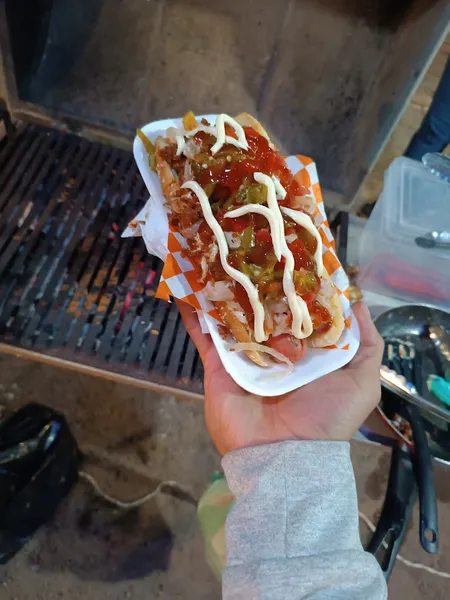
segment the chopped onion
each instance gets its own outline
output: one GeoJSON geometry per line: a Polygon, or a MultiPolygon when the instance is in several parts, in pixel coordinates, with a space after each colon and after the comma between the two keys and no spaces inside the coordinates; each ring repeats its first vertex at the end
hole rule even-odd
{"type": "Polygon", "coordinates": [[[233,310],[232,312],[235,317],[237,318],[240,323],[247,325],[248,323],[247,319],[246,314],[244,311],[240,310],[233,310]]]}
{"type": "Polygon", "coordinates": [[[296,233],[292,233],[285,237],[287,243],[291,243],[295,241],[298,237],[296,233]]]}
{"type": "Polygon", "coordinates": [[[176,141],[176,136],[182,134],[182,130],[179,129],[174,127],[171,127],[166,130],[166,132],[165,137],[169,139],[174,142],[176,141]]]}
{"type": "Polygon", "coordinates": [[[186,157],[190,159],[194,159],[200,151],[201,145],[202,144],[198,144],[195,140],[191,139],[185,143],[183,150],[183,153],[186,157]]]}
{"type": "Polygon", "coordinates": [[[267,307],[270,312],[274,315],[279,314],[288,314],[289,310],[288,299],[284,296],[283,298],[271,300],[267,303],[267,307]]]}
{"type": "Polygon", "coordinates": [[[218,281],[214,283],[208,282],[204,289],[205,296],[210,300],[214,302],[217,301],[229,301],[235,299],[232,291],[230,288],[230,282],[226,281],[218,281]]]}
{"type": "Polygon", "coordinates": [[[336,291],[335,287],[333,283],[330,279],[322,279],[321,281],[321,285],[319,293],[319,296],[324,299],[330,299],[335,296],[336,291]]]}
{"type": "Polygon", "coordinates": [[[189,239],[195,236],[200,226],[201,222],[199,221],[190,227],[183,229],[182,233],[184,238],[189,239]]]}
{"type": "Polygon", "coordinates": [[[228,302],[228,308],[236,318],[240,322],[247,325],[248,324],[246,314],[242,309],[241,305],[237,302],[234,300],[234,296],[233,295],[233,300],[228,302]]]}
{"type": "Polygon", "coordinates": [[[234,232],[230,232],[224,231],[224,234],[229,248],[235,249],[240,247],[241,243],[240,235],[238,233],[234,232]]]}
{"type": "Polygon", "coordinates": [[[192,164],[188,161],[186,161],[184,167],[184,180],[187,181],[191,180],[193,177],[193,173],[191,165],[192,164]]]}
{"type": "Polygon", "coordinates": [[[240,342],[231,347],[230,350],[231,352],[252,351],[256,351],[268,354],[287,365],[287,371],[282,375],[286,376],[290,374],[293,370],[293,364],[286,356],[270,347],[254,342],[240,342]]]}
{"type": "Polygon", "coordinates": [[[266,305],[264,305],[265,317],[265,326],[266,330],[268,333],[272,333],[274,328],[274,325],[272,316],[270,311],[266,305]]]}
{"type": "Polygon", "coordinates": [[[316,206],[315,200],[314,200],[313,196],[309,195],[303,196],[296,196],[292,203],[292,208],[297,209],[303,209],[309,212],[313,213],[316,206]]]}

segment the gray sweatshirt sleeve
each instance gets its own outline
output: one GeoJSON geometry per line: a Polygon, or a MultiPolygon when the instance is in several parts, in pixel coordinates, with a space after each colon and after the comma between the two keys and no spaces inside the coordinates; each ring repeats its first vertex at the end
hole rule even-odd
{"type": "Polygon", "coordinates": [[[227,564],[223,574],[223,600],[317,600],[334,599],[383,600],[387,598],[387,589],[382,573],[374,557],[363,550],[359,535],[357,497],[349,444],[345,442],[289,441],[280,443],[251,447],[231,452],[224,457],[222,463],[230,489],[237,499],[228,516],[225,528],[227,564]]]}

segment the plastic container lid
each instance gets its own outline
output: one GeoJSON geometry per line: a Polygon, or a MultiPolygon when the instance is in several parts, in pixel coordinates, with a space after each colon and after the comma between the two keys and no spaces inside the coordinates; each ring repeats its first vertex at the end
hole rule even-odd
{"type": "Polygon", "coordinates": [[[450,310],[450,159],[441,155],[427,154],[424,158],[424,164],[404,157],[395,159],[387,170],[382,193],[369,219],[361,237],[360,254],[361,273],[358,281],[362,288],[405,300],[437,305],[450,310]]]}

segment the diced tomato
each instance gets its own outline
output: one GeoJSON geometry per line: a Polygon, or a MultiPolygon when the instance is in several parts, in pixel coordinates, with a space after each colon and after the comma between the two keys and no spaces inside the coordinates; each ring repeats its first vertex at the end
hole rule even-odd
{"type": "Polygon", "coordinates": [[[265,266],[269,257],[272,253],[272,248],[268,245],[256,245],[248,251],[246,255],[247,261],[255,265],[261,266],[265,266]]]}
{"type": "Polygon", "coordinates": [[[249,215],[245,215],[235,218],[223,218],[220,223],[224,231],[239,233],[242,233],[246,228],[250,226],[250,219],[249,215]]]}
{"type": "Polygon", "coordinates": [[[296,234],[296,228],[289,225],[285,225],[285,235],[286,237],[291,235],[296,234]]]}
{"type": "Polygon", "coordinates": [[[281,353],[293,363],[298,362],[303,359],[307,351],[308,346],[304,340],[300,340],[289,334],[283,334],[275,337],[270,337],[266,344],[268,346],[281,353]]]}
{"type": "Polygon", "coordinates": [[[200,131],[195,134],[194,137],[195,140],[207,144],[211,144],[215,143],[215,138],[206,132],[200,131]]]}
{"type": "Polygon", "coordinates": [[[303,300],[307,303],[308,307],[312,304],[318,294],[311,292],[310,293],[306,293],[301,295],[303,300]]]}
{"type": "Polygon", "coordinates": [[[304,243],[299,239],[298,239],[287,245],[293,254],[295,263],[295,269],[299,270],[303,268],[308,271],[315,271],[316,266],[313,258],[308,252],[305,247],[304,243]]]}
{"type": "Polygon", "coordinates": [[[224,202],[230,197],[231,193],[231,191],[229,187],[220,184],[216,184],[212,193],[210,200],[211,203],[216,202],[224,202]]]}
{"type": "Polygon", "coordinates": [[[239,253],[232,251],[228,256],[228,261],[229,265],[236,269],[240,269],[242,258],[239,253]]]}
{"type": "Polygon", "coordinates": [[[289,190],[294,196],[303,196],[309,194],[309,191],[307,187],[299,183],[297,180],[293,179],[290,185],[289,190]]]}
{"type": "Polygon", "coordinates": [[[315,237],[307,230],[303,227],[297,224],[296,231],[298,236],[303,243],[307,251],[313,256],[317,249],[317,241],[315,237]]]}
{"type": "Polygon", "coordinates": [[[332,324],[332,317],[327,309],[315,300],[309,308],[310,315],[312,320],[313,324],[314,331],[323,333],[329,330],[332,324]]]}
{"type": "Polygon", "coordinates": [[[256,139],[260,137],[260,134],[257,133],[256,130],[251,127],[244,127],[244,129],[247,140],[252,139],[256,139]]]}
{"type": "Polygon", "coordinates": [[[239,283],[234,283],[234,295],[236,300],[240,305],[246,314],[248,319],[248,315],[253,315],[253,310],[246,291],[239,283]]]}
{"type": "Polygon", "coordinates": [[[264,229],[266,229],[268,224],[267,219],[262,215],[255,213],[252,215],[253,219],[253,223],[255,230],[264,229]]]}
{"type": "Polygon", "coordinates": [[[287,192],[286,198],[284,200],[280,200],[279,203],[280,205],[293,208],[298,210],[298,208],[294,199],[299,196],[303,196],[310,193],[309,192],[308,188],[304,186],[295,180],[287,181],[286,184],[283,184],[287,192]]]}
{"type": "Polygon", "coordinates": [[[226,135],[234,138],[235,139],[237,139],[237,136],[235,130],[227,123],[225,123],[225,133],[226,135]]]}
{"type": "Polygon", "coordinates": [[[268,228],[264,228],[266,229],[258,229],[255,233],[255,240],[257,244],[270,244],[272,243],[272,239],[270,231],[268,228]]]}
{"type": "Polygon", "coordinates": [[[291,183],[289,190],[293,195],[298,196],[296,195],[300,196],[301,195],[300,188],[300,184],[294,178],[293,181],[291,183]]]}
{"type": "Polygon", "coordinates": [[[292,242],[288,244],[288,246],[292,253],[301,253],[305,251],[306,250],[304,244],[301,240],[297,239],[292,242]]]}

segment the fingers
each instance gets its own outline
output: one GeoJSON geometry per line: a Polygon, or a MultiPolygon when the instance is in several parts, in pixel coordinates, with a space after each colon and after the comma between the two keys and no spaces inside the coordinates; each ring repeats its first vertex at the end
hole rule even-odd
{"type": "Polygon", "coordinates": [[[197,314],[194,308],[186,303],[177,299],[175,299],[178,308],[187,331],[197,348],[203,363],[205,363],[205,358],[207,353],[213,345],[213,343],[210,336],[202,333],[201,328],[197,314]]]}
{"type": "Polygon", "coordinates": [[[352,308],[357,319],[360,330],[360,347],[355,357],[349,365],[351,368],[364,366],[368,373],[373,372],[378,378],[384,347],[384,343],[372,320],[368,309],[364,302],[356,302],[352,308]]]}

